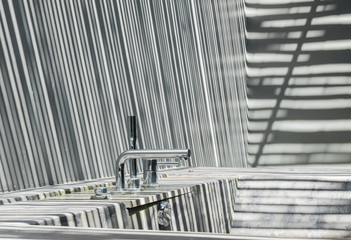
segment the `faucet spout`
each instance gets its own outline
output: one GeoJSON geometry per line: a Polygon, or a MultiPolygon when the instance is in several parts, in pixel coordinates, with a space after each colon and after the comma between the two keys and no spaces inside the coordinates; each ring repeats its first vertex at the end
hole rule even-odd
{"type": "Polygon", "coordinates": [[[186,160],[191,156],[191,152],[190,149],[139,149],[137,150],[129,150],[124,152],[117,157],[115,164],[115,172],[116,186],[118,189],[119,168],[121,171],[121,190],[125,190],[125,178],[124,167],[125,163],[127,160],[139,158],[140,159],[153,159],[176,158],[182,158],[186,160]]]}

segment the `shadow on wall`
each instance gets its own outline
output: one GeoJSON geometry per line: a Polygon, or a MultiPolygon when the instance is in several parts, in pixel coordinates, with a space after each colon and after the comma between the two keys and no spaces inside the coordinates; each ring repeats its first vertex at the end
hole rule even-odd
{"type": "Polygon", "coordinates": [[[249,157],[252,166],[269,165],[351,163],[351,1],[347,0],[326,1],[314,0],[294,0],[274,1],[246,0],[247,33],[247,60],[249,111],[249,157]]]}

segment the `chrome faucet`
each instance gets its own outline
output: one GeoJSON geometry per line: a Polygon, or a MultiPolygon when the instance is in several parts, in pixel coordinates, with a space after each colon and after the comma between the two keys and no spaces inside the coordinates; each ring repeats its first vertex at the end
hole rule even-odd
{"type": "MultiPolygon", "coordinates": [[[[122,191],[126,190],[125,185],[125,163],[127,160],[136,159],[136,158],[151,161],[155,159],[174,158],[181,158],[186,160],[190,157],[191,153],[190,149],[140,149],[136,150],[130,150],[126,151],[119,155],[115,163],[115,171],[116,187],[119,191],[118,187],[119,169],[121,173],[120,186],[120,190],[122,191]]],[[[174,164],[174,162],[170,162],[170,164],[174,164]]],[[[168,164],[165,162],[161,164],[168,164]]]]}

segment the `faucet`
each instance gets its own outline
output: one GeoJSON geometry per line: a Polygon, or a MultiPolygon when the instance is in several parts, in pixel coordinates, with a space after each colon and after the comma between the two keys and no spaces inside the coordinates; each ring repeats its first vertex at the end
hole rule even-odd
{"type": "MultiPolygon", "coordinates": [[[[121,173],[121,179],[120,190],[123,191],[125,190],[125,170],[124,172],[125,162],[128,160],[139,158],[144,160],[153,161],[154,159],[175,158],[182,158],[186,160],[190,157],[191,153],[190,149],[140,149],[136,150],[130,150],[126,151],[119,155],[115,163],[115,171],[116,187],[118,191],[118,187],[119,169],[121,173]]],[[[166,162],[162,164],[168,164],[166,162]]],[[[173,165],[173,162],[169,163],[173,165]]]]}

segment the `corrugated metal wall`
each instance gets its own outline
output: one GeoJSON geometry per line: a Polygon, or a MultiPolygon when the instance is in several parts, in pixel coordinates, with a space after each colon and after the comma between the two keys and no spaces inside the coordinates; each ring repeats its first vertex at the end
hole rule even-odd
{"type": "Polygon", "coordinates": [[[245,71],[244,12],[243,1],[221,0],[120,0],[61,0],[0,0],[0,191],[23,189],[78,180],[113,176],[113,160],[128,147],[127,115],[138,115],[139,148],[192,148],[193,156],[190,161],[192,166],[211,166],[246,167],[246,142],[247,130],[245,71]]]}

